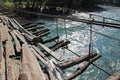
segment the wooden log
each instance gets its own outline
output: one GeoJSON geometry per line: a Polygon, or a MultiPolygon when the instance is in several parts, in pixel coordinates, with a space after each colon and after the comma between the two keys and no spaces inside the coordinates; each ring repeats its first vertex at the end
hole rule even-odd
{"type": "Polygon", "coordinates": [[[31,31],[38,29],[45,28],[42,26],[39,27],[35,26],[37,27],[27,28],[26,30],[30,31],[33,30],[31,31]]]}
{"type": "Polygon", "coordinates": [[[6,41],[6,45],[5,52],[6,52],[5,57],[6,61],[5,59],[6,63],[6,69],[7,73],[6,71],[7,75],[5,76],[7,76],[7,80],[15,80],[15,78],[13,70],[13,64],[12,66],[11,62],[9,58],[10,54],[12,51],[10,44],[9,46],[9,41],[6,41]]]}
{"type": "Polygon", "coordinates": [[[20,25],[22,26],[26,26],[34,23],[32,21],[28,21],[30,22],[27,22],[23,24],[20,25]]]}
{"type": "Polygon", "coordinates": [[[32,80],[46,80],[45,75],[44,77],[43,71],[42,71],[40,66],[37,60],[31,51],[27,44],[23,44],[22,50],[23,49],[25,53],[23,53],[27,55],[26,58],[28,62],[30,73],[31,71],[31,76],[32,80]]]}
{"type": "Polygon", "coordinates": [[[8,38],[6,42],[6,46],[11,49],[10,50],[9,56],[17,55],[15,53],[14,47],[12,42],[12,38],[8,33],[8,38]]]}
{"type": "Polygon", "coordinates": [[[24,26],[25,29],[37,26],[38,25],[34,23],[26,26],[24,26]]]}
{"type": "Polygon", "coordinates": [[[56,50],[69,44],[70,44],[70,41],[65,41],[67,42],[64,42],[55,46],[56,47],[52,48],[53,51],[57,51],[56,50]]]}
{"type": "Polygon", "coordinates": [[[36,54],[36,52],[33,48],[32,50],[33,52],[36,57],[43,63],[45,64],[43,65],[45,65],[49,75],[50,79],[51,80],[55,80],[55,76],[54,75],[50,69],[52,66],[49,65],[46,60],[44,60],[40,55],[39,56],[37,52],[36,54]]]}
{"type": "Polygon", "coordinates": [[[13,31],[10,32],[10,33],[12,36],[15,42],[15,48],[18,53],[21,52],[21,46],[19,41],[13,31]]]}
{"type": "Polygon", "coordinates": [[[59,44],[60,44],[64,42],[64,40],[62,40],[58,42],[57,43],[50,46],[48,48],[52,49],[53,48],[59,44]]]}
{"type": "Polygon", "coordinates": [[[24,46],[22,46],[22,50],[21,63],[21,71],[19,76],[19,80],[32,80],[31,76],[32,78],[31,73],[29,67],[29,63],[26,56],[27,56],[26,53],[27,53],[25,49],[24,50],[24,46]]]}
{"type": "Polygon", "coordinates": [[[41,60],[41,62],[42,62],[46,65],[48,73],[49,73],[50,79],[51,80],[55,80],[55,79],[59,80],[63,80],[59,72],[58,72],[56,67],[53,63],[53,62],[47,59],[48,60],[45,60],[39,55],[35,52],[35,49],[34,52],[35,56],[41,60]]]}
{"type": "Polygon", "coordinates": [[[38,35],[44,33],[50,30],[48,28],[44,28],[46,29],[42,29],[34,32],[31,34],[38,35]]]}
{"type": "Polygon", "coordinates": [[[26,41],[22,34],[17,30],[13,30],[14,34],[16,34],[17,38],[20,38],[18,39],[24,43],[26,43],[26,41]]]}
{"type": "Polygon", "coordinates": [[[16,27],[18,26],[14,23],[12,19],[8,19],[9,22],[13,29],[17,29],[18,31],[19,27],[16,27]]]}
{"type": "Polygon", "coordinates": [[[3,25],[0,27],[1,35],[2,42],[7,40],[7,39],[8,35],[7,37],[8,32],[8,28],[5,24],[3,27],[3,25]]]}
{"type": "Polygon", "coordinates": [[[80,63],[84,61],[87,61],[92,58],[96,56],[98,54],[89,54],[91,55],[88,54],[83,56],[82,56],[78,58],[65,62],[61,63],[60,67],[63,69],[69,68],[80,63]]]}
{"type": "MultiPolygon", "coordinates": [[[[47,61],[51,60],[49,59],[48,58],[48,57],[41,51],[35,46],[33,44],[32,48],[42,57],[47,61]]],[[[57,70],[60,72],[62,72],[60,68],[59,70],[59,67],[56,66],[57,70]]]]}
{"type": "Polygon", "coordinates": [[[84,66],[80,68],[80,69],[76,71],[72,74],[64,79],[67,80],[72,80],[73,79],[85,71],[89,66],[89,65],[101,57],[101,55],[98,55],[94,57],[88,61],[84,63],[84,66]]]}
{"type": "Polygon", "coordinates": [[[46,36],[51,33],[49,32],[51,31],[49,31],[39,34],[37,34],[36,37],[37,38],[41,37],[46,36]]]}
{"type": "Polygon", "coordinates": [[[43,44],[46,43],[54,41],[60,37],[58,36],[51,38],[43,41],[43,44]]]}
{"type": "Polygon", "coordinates": [[[25,33],[23,33],[24,37],[28,40],[26,41],[37,43],[41,42],[42,44],[43,42],[43,41],[41,37],[33,37],[25,33]]]}
{"type": "MultiPolygon", "coordinates": [[[[1,63],[3,54],[2,47],[2,43],[1,34],[1,30],[0,32],[0,63],[1,63]]],[[[0,65],[1,68],[1,64],[0,65]]]]}
{"type": "Polygon", "coordinates": [[[17,24],[20,29],[20,31],[26,33],[31,36],[33,37],[37,37],[35,36],[22,27],[14,18],[13,21],[17,24]]]}
{"type": "Polygon", "coordinates": [[[42,48],[48,53],[52,56],[59,61],[63,61],[65,59],[61,58],[61,56],[60,56],[56,53],[51,50],[47,47],[40,43],[38,45],[42,48]]]}

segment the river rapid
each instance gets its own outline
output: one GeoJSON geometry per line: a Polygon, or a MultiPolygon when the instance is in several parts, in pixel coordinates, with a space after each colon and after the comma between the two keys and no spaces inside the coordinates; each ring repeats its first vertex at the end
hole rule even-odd
{"type": "MultiPolygon", "coordinates": [[[[93,25],[93,31],[94,31],[92,35],[92,45],[91,52],[100,54],[103,56],[95,62],[94,63],[98,65],[110,73],[114,73],[115,72],[120,71],[120,29],[118,29],[93,25]]],[[[66,25],[65,25],[64,24],[64,20],[60,19],[58,19],[58,33],[60,37],[60,39],[62,39],[66,40],[66,36],[67,38],[67,40],[71,41],[71,44],[68,45],[69,49],[70,49],[76,53],[81,56],[82,55],[88,54],[89,51],[90,31],[89,32],[90,25],[83,23],[72,21],[66,21],[66,25]],[[65,26],[67,31],[65,33],[65,26]],[[66,35],[67,33],[67,36],[66,35]]],[[[118,20],[120,20],[120,9],[119,7],[105,6],[99,6],[101,7],[105,9],[105,10],[97,12],[81,12],[70,15],[78,18],[89,18],[89,15],[90,13],[100,15],[105,17],[112,18],[118,20]]],[[[108,76],[107,74],[95,67],[96,66],[90,65],[87,70],[76,78],[73,80],[105,80],[108,76]]],[[[51,36],[56,36],[56,24],[54,19],[41,19],[40,17],[39,21],[45,22],[45,27],[49,28],[51,31],[50,37],[51,36]]],[[[59,53],[64,59],[68,60],[78,57],[67,50],[61,49],[55,52],[59,53]]],[[[69,76],[73,72],[79,67],[84,65],[82,63],[71,68],[65,70],[65,75],[62,76],[69,76]]],[[[103,18],[98,17],[94,17],[95,20],[102,20],[103,18]]],[[[112,20],[107,20],[105,21],[116,23],[120,23],[112,20]]]]}

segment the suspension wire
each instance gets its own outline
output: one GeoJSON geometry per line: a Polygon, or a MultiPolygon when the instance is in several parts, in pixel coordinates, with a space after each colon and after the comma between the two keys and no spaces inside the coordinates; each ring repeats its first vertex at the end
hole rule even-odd
{"type": "Polygon", "coordinates": [[[64,25],[66,37],[66,42],[68,37],[67,34],[66,22],[64,18],[64,25]]]}

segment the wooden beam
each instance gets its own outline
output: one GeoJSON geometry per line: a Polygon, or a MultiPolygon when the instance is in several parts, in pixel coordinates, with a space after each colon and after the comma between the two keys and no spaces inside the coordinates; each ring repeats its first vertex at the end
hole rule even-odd
{"type": "MultiPolygon", "coordinates": [[[[7,73],[6,71],[7,75],[5,76],[7,76],[7,80],[9,79],[10,80],[15,80],[15,76],[13,70],[13,66],[11,62],[9,57],[12,51],[10,44],[9,46],[9,41],[6,41],[5,54],[6,52],[5,57],[6,61],[5,59],[6,63],[6,69],[7,73]]],[[[12,54],[13,54],[13,53],[12,52],[12,54]]]]}
{"type": "Polygon", "coordinates": [[[69,44],[70,44],[70,41],[66,41],[66,42],[61,43],[52,48],[53,51],[57,51],[56,50],[69,44]]]}
{"type": "Polygon", "coordinates": [[[37,27],[38,26],[34,27],[25,29],[29,31],[34,30],[44,28],[43,26],[37,27]]]}
{"type": "Polygon", "coordinates": [[[33,23],[34,22],[30,21],[28,22],[27,22],[23,24],[21,24],[21,26],[25,26],[29,25],[33,23]]]}
{"type": "Polygon", "coordinates": [[[36,52],[34,49],[32,49],[36,57],[42,61],[40,62],[43,62],[44,63],[47,68],[48,66],[47,70],[50,77],[50,80],[55,80],[55,79],[59,80],[63,80],[63,79],[60,74],[57,70],[56,66],[53,64],[53,62],[47,59],[48,60],[45,60],[37,53],[36,52]]]}
{"type": "Polygon", "coordinates": [[[15,42],[15,48],[18,53],[21,52],[21,46],[19,41],[13,31],[10,32],[10,33],[12,36],[15,42]]]}
{"type": "Polygon", "coordinates": [[[69,61],[61,63],[60,67],[63,69],[69,68],[80,63],[84,61],[87,61],[92,58],[96,56],[98,54],[89,54],[91,55],[88,54],[83,56],[82,56],[78,58],[73,59],[69,61]]]}
{"type": "Polygon", "coordinates": [[[19,77],[19,80],[32,80],[31,72],[30,71],[29,67],[29,63],[26,56],[27,56],[26,53],[27,53],[25,49],[24,50],[24,46],[22,46],[22,50],[21,61],[21,69],[19,77]]]}
{"type": "Polygon", "coordinates": [[[50,38],[46,40],[43,41],[43,44],[46,43],[54,41],[59,38],[59,36],[55,36],[57,37],[50,38]]]}
{"type": "Polygon", "coordinates": [[[59,18],[69,20],[80,22],[90,24],[98,25],[108,27],[115,28],[119,28],[120,30],[120,24],[112,23],[107,22],[103,23],[102,21],[98,21],[92,20],[94,21],[86,19],[81,19],[70,17],[62,16],[58,15],[60,16],[56,15],[49,14],[39,13],[33,12],[22,10],[16,10],[14,11],[23,12],[29,14],[38,15],[39,16],[43,16],[55,18],[59,18]]]}
{"type": "Polygon", "coordinates": [[[43,29],[33,32],[32,34],[36,35],[44,33],[50,30],[47,28],[43,28],[43,29]]]}
{"type": "Polygon", "coordinates": [[[27,44],[23,44],[22,50],[23,49],[24,50],[24,54],[26,54],[26,58],[28,62],[30,73],[31,71],[31,76],[32,80],[46,80],[46,79],[42,70],[41,69],[41,68],[37,60],[30,49],[27,44]]]}
{"type": "Polygon", "coordinates": [[[48,53],[52,56],[59,61],[63,61],[65,59],[61,58],[61,56],[60,56],[56,53],[51,50],[47,47],[40,43],[38,45],[42,48],[48,53]]]}
{"type": "Polygon", "coordinates": [[[30,28],[37,26],[38,25],[34,23],[26,26],[24,26],[25,29],[30,28]]]}
{"type": "Polygon", "coordinates": [[[1,34],[1,30],[0,32],[0,62],[1,64],[3,54],[2,47],[2,43],[1,34]]]}
{"type": "Polygon", "coordinates": [[[83,66],[79,69],[69,76],[66,77],[65,80],[72,80],[73,79],[85,71],[89,66],[89,65],[101,57],[101,55],[98,55],[94,57],[88,61],[84,63],[84,66],[83,66]]]}
{"type": "Polygon", "coordinates": [[[48,47],[49,48],[52,50],[52,48],[53,48],[59,44],[60,44],[64,42],[64,40],[60,40],[62,41],[56,42],[56,44],[54,44],[48,47]]]}
{"type": "Polygon", "coordinates": [[[37,38],[41,37],[46,36],[51,33],[49,32],[51,31],[47,31],[40,34],[37,34],[36,37],[37,38]]]}

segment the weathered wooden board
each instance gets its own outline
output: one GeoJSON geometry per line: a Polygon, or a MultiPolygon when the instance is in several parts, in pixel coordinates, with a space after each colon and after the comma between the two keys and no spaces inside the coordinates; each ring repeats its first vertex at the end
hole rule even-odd
{"type": "Polygon", "coordinates": [[[52,61],[47,58],[43,57],[46,59],[43,59],[33,48],[32,51],[33,51],[35,56],[39,59],[40,59],[41,63],[42,62],[46,65],[47,69],[50,79],[51,80],[55,80],[55,79],[59,80],[63,80],[63,79],[60,74],[57,70],[57,68],[53,63],[52,61]]]}
{"type": "Polygon", "coordinates": [[[19,41],[13,31],[10,32],[10,33],[12,36],[15,42],[15,48],[18,53],[21,51],[21,46],[19,41]]]}
{"type": "Polygon", "coordinates": [[[23,48],[22,49],[24,50],[24,54],[26,54],[26,58],[28,62],[29,68],[29,69],[31,72],[31,74],[32,80],[45,80],[46,79],[42,70],[41,69],[41,68],[37,60],[30,49],[27,44],[23,44],[23,48]]]}
{"type": "Polygon", "coordinates": [[[98,55],[92,58],[88,61],[84,63],[84,66],[83,66],[79,69],[69,76],[66,77],[65,80],[72,80],[73,79],[85,71],[89,66],[89,65],[101,57],[101,55],[98,55]]]}
{"type": "Polygon", "coordinates": [[[3,55],[3,50],[2,43],[1,34],[1,30],[0,32],[0,78],[1,80],[5,80],[5,61],[3,55]]]}
{"type": "Polygon", "coordinates": [[[56,53],[51,50],[47,47],[40,43],[38,45],[41,47],[48,53],[52,56],[59,61],[63,61],[65,59],[61,58],[61,56],[60,56],[56,53]]]}
{"type": "Polygon", "coordinates": [[[12,42],[12,38],[8,33],[8,37],[6,43],[7,48],[10,48],[10,51],[9,56],[11,56],[15,55],[15,52],[14,47],[12,42]]]}
{"type": "Polygon", "coordinates": [[[5,57],[6,61],[5,59],[6,63],[6,72],[7,70],[6,74],[7,73],[6,77],[7,75],[7,80],[9,79],[10,80],[15,80],[15,78],[13,70],[13,66],[10,61],[10,57],[9,59],[10,54],[12,51],[11,47],[10,49],[11,46],[9,45],[9,41],[6,42],[5,53],[6,51],[5,57]]]}

